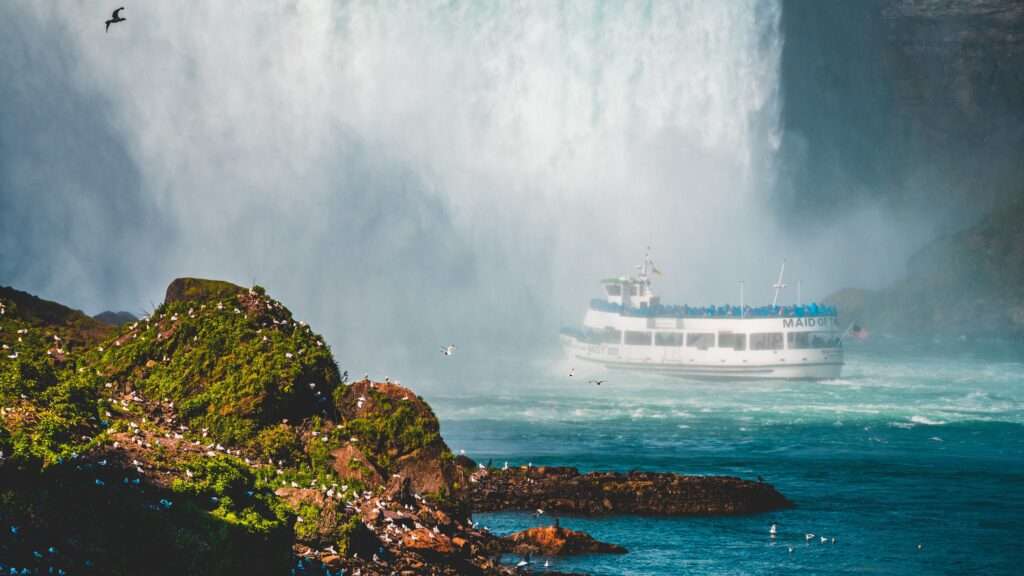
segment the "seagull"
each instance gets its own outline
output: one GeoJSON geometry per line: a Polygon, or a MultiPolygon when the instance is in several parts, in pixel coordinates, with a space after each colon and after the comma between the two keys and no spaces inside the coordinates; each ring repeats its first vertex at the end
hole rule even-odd
{"type": "Polygon", "coordinates": [[[127,20],[119,15],[120,12],[126,8],[122,7],[118,7],[112,14],[112,18],[105,22],[106,26],[106,31],[109,32],[109,26],[113,23],[122,22],[127,20]]]}
{"type": "Polygon", "coordinates": [[[441,351],[444,356],[449,356],[453,355],[457,346],[449,344],[449,345],[441,347],[441,351]]]}
{"type": "Polygon", "coordinates": [[[534,517],[538,517],[544,514],[544,510],[539,508],[535,511],[534,517]]]}
{"type": "Polygon", "coordinates": [[[591,380],[587,382],[590,383],[600,386],[603,383],[607,382],[607,380],[591,380]]]}
{"type": "Polygon", "coordinates": [[[773,538],[776,536],[777,532],[777,526],[774,522],[770,527],[769,532],[770,536],[773,538]]]}
{"type": "Polygon", "coordinates": [[[806,541],[810,541],[814,539],[815,535],[816,534],[811,533],[807,533],[806,535],[805,533],[805,539],[806,541]]]}
{"type": "Polygon", "coordinates": [[[575,374],[575,368],[573,367],[571,367],[568,376],[572,378],[575,374]]]}

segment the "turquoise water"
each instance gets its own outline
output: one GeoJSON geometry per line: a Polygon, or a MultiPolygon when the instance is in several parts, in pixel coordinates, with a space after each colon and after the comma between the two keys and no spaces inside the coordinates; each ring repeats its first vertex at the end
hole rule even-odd
{"type": "MultiPolygon", "coordinates": [[[[596,574],[1024,574],[1024,430],[1024,356],[1019,348],[997,344],[919,343],[888,340],[849,350],[842,380],[823,382],[696,382],[610,373],[610,382],[598,388],[582,382],[589,374],[541,378],[474,395],[428,397],[442,421],[442,432],[449,445],[482,462],[574,465],[584,470],[635,469],[766,478],[798,505],[794,510],[740,518],[561,517],[561,524],[628,547],[629,555],[550,559],[552,568],[596,574]],[[837,539],[836,544],[805,541],[805,532],[837,539]],[[779,536],[772,542],[767,529],[778,522],[779,536]]],[[[541,521],[522,513],[477,514],[476,520],[501,534],[536,525],[541,521]]]]}

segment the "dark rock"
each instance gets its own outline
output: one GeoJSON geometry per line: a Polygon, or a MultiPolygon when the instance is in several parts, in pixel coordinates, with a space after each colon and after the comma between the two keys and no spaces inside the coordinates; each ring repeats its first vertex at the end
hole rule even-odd
{"type": "Polygon", "coordinates": [[[136,316],[129,312],[125,311],[116,312],[107,310],[92,317],[96,320],[113,326],[121,326],[137,320],[136,316]]]}
{"type": "MultiPolygon", "coordinates": [[[[57,334],[62,338],[66,348],[79,348],[96,345],[114,332],[114,328],[110,325],[92,318],[82,312],[52,301],[45,300],[28,293],[9,287],[0,287],[0,309],[3,309],[3,317],[10,320],[19,320],[32,327],[45,329],[49,334],[57,334]]],[[[0,340],[10,345],[14,343],[7,341],[1,333],[0,340]]]]}
{"type": "Polygon", "coordinates": [[[471,506],[474,511],[529,510],[587,515],[626,514],[657,515],[729,515],[758,513],[792,507],[791,503],[769,484],[743,480],[733,477],[685,476],[668,473],[634,472],[627,474],[608,472],[580,474],[576,468],[562,467],[522,468],[506,470],[483,470],[475,474],[471,492],[471,506]]]}
{"type": "Polygon", "coordinates": [[[245,290],[239,286],[225,281],[185,277],[173,280],[168,286],[165,296],[165,303],[184,301],[200,301],[218,299],[228,299],[245,290]]]}

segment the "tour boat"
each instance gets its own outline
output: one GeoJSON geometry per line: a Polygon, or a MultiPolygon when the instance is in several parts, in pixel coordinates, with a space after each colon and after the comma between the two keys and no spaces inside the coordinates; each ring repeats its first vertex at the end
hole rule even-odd
{"type": "Polygon", "coordinates": [[[834,379],[840,376],[843,360],[842,337],[835,308],[816,304],[780,306],[778,300],[783,284],[784,265],[775,287],[775,298],[770,306],[746,307],[742,301],[742,283],[740,305],[706,306],[666,305],[652,292],[650,274],[660,274],[647,252],[637,274],[602,280],[605,297],[592,300],[581,328],[562,329],[562,341],[573,358],[603,365],[609,368],[697,378],[748,379],[834,379]]]}

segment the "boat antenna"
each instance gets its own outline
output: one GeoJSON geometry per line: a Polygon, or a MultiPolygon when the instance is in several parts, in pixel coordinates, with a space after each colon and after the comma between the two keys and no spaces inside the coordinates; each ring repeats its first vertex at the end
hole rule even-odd
{"type": "Polygon", "coordinates": [[[740,317],[742,318],[744,315],[744,308],[745,310],[744,303],[744,281],[738,281],[740,293],[740,317]]]}
{"type": "Polygon", "coordinates": [[[773,308],[776,307],[781,290],[787,286],[783,281],[786,260],[783,259],[777,283],[772,286],[775,290],[772,305],[773,308]]]}
{"type": "Polygon", "coordinates": [[[799,279],[797,282],[797,304],[798,306],[802,306],[802,301],[801,288],[802,290],[801,282],[799,279]]]}
{"type": "Polygon", "coordinates": [[[650,255],[650,246],[647,246],[643,261],[641,265],[636,265],[636,267],[639,271],[641,280],[647,282],[650,274],[661,274],[660,270],[655,266],[653,260],[650,255]]]}

